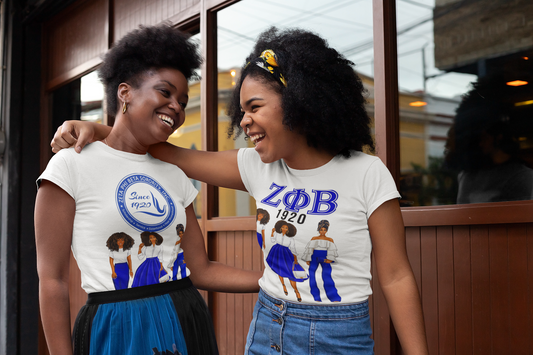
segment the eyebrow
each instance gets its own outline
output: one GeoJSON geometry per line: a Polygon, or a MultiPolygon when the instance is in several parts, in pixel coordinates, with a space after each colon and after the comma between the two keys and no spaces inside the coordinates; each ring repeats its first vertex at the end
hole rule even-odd
{"type": "Polygon", "coordinates": [[[173,85],[170,81],[166,80],[162,80],[164,79],[160,80],[160,82],[164,82],[166,83],[175,89],[177,89],[175,85],[173,85]]]}
{"type": "MultiPolygon", "coordinates": [[[[258,100],[262,101],[263,100],[265,99],[258,97],[253,97],[251,98],[245,102],[244,106],[246,106],[250,105],[251,102],[258,100]]],[[[242,104],[241,107],[242,109],[242,104]]]]}
{"type": "MultiPolygon", "coordinates": [[[[172,87],[176,90],[177,90],[176,86],[171,83],[170,81],[162,79],[161,81],[160,79],[160,82],[164,82],[171,86],[172,87]]],[[[188,94],[183,94],[185,95],[188,100],[189,98],[188,94]]]]}

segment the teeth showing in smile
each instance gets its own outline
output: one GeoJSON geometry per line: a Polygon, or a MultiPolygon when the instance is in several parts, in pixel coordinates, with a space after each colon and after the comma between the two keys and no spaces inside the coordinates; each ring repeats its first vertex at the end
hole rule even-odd
{"type": "Polygon", "coordinates": [[[174,123],[174,120],[168,116],[160,114],[158,116],[163,122],[171,127],[173,127],[174,123]]]}
{"type": "Polygon", "coordinates": [[[255,134],[257,135],[250,136],[250,138],[253,144],[255,144],[266,135],[264,134],[255,134]]]}

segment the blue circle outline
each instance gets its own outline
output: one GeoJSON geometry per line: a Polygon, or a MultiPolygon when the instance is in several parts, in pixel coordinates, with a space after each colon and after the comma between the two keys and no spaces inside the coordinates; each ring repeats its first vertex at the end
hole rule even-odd
{"type": "Polygon", "coordinates": [[[176,216],[176,207],[169,193],[153,178],[145,174],[135,173],[128,175],[121,180],[117,186],[115,194],[115,201],[120,214],[125,221],[127,223],[135,229],[141,232],[145,231],[158,232],[167,228],[174,220],[176,216]],[[148,224],[141,222],[134,217],[125,206],[126,190],[137,183],[144,183],[156,189],[162,196],[166,200],[169,207],[169,212],[166,218],[161,222],[154,224],[148,224]],[[150,183],[147,182],[139,178],[139,181],[128,182],[127,180],[135,176],[147,179],[150,183]],[[125,191],[121,199],[119,197],[119,190],[125,191]],[[121,200],[123,207],[120,206],[121,200]]]}

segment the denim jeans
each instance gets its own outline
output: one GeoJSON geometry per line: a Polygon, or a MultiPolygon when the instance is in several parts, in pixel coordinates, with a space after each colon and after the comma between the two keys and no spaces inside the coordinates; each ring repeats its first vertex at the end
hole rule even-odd
{"type": "Polygon", "coordinates": [[[374,341],[370,338],[371,330],[368,305],[368,301],[354,304],[324,305],[315,305],[290,302],[272,297],[260,289],[258,300],[254,309],[253,319],[250,325],[245,351],[245,355],[283,354],[287,355],[356,354],[361,355],[373,354],[374,341]]]}

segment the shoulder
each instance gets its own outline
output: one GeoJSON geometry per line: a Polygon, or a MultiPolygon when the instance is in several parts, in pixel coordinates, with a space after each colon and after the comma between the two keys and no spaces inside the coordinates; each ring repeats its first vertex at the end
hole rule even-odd
{"type": "Polygon", "coordinates": [[[359,173],[364,173],[370,170],[379,170],[386,167],[385,166],[379,157],[370,155],[359,151],[351,151],[350,157],[347,158],[343,156],[338,156],[338,162],[341,169],[349,169],[353,171],[357,171],[359,173]]]}
{"type": "Polygon", "coordinates": [[[176,165],[169,163],[165,162],[154,157],[148,153],[147,153],[149,158],[149,162],[154,165],[159,170],[165,171],[166,172],[170,172],[170,173],[179,175],[181,177],[186,178],[188,179],[186,175],[181,168],[180,168],[176,165]]]}

